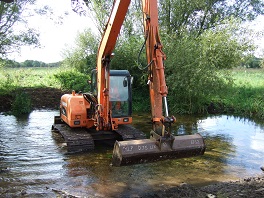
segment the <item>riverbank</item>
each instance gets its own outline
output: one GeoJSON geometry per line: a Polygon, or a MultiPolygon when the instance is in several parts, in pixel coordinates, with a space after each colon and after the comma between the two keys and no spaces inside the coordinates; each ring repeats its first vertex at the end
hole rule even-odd
{"type": "Polygon", "coordinates": [[[206,198],[204,197],[213,198],[227,198],[225,197],[239,198],[243,197],[248,198],[257,198],[264,197],[264,174],[257,177],[253,177],[242,179],[235,181],[223,182],[209,185],[201,187],[197,187],[183,183],[182,185],[175,187],[170,187],[164,186],[164,189],[157,191],[154,190],[153,192],[138,196],[140,197],[167,198],[171,197],[176,198],[184,198],[182,197],[191,198],[195,197],[198,198],[206,198]]]}
{"type": "MultiPolygon", "coordinates": [[[[197,187],[184,183],[179,186],[171,187],[173,186],[164,186],[158,190],[154,190],[150,192],[148,191],[144,193],[140,194],[135,193],[131,194],[126,194],[126,193],[119,195],[115,197],[138,198],[145,198],[143,197],[152,198],[226,198],[230,197],[235,198],[260,198],[264,197],[264,176],[262,176],[243,179],[235,181],[225,182],[213,184],[202,187],[197,187]]],[[[69,197],[73,198],[78,197],[70,194],[66,192],[53,189],[57,196],[69,197]]],[[[97,196],[89,195],[89,197],[95,198],[102,196],[97,196]]]]}
{"type": "Polygon", "coordinates": [[[59,89],[47,87],[43,88],[21,88],[16,90],[16,92],[12,92],[8,94],[6,94],[0,95],[0,102],[1,100],[0,108],[0,112],[7,112],[11,110],[12,102],[14,101],[16,94],[17,93],[21,92],[26,93],[29,97],[31,101],[32,109],[58,109],[59,107],[60,99],[62,95],[66,92],[59,89]]]}

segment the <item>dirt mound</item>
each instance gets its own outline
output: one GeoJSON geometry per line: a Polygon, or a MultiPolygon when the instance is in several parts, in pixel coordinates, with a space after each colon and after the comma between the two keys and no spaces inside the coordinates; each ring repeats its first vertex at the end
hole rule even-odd
{"type": "Polygon", "coordinates": [[[11,110],[12,101],[13,101],[17,93],[22,92],[27,93],[30,97],[33,109],[44,109],[42,108],[49,109],[58,109],[60,101],[61,96],[66,92],[59,89],[51,88],[20,88],[22,89],[17,89],[17,90],[5,95],[0,95],[0,102],[1,100],[0,108],[0,112],[6,112],[11,110]]]}

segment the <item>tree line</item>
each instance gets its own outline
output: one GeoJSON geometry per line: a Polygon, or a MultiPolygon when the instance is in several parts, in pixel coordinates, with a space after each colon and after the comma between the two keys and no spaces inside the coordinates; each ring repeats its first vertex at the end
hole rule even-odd
{"type": "Polygon", "coordinates": [[[61,62],[50,63],[46,63],[41,61],[33,60],[26,60],[22,62],[18,62],[13,60],[3,59],[1,59],[0,62],[3,67],[8,68],[21,68],[30,67],[34,68],[41,67],[59,67],[61,63],[61,62]]]}

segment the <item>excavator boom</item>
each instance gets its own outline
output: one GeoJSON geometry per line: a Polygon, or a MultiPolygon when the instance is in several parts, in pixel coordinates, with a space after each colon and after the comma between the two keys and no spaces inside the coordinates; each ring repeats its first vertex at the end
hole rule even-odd
{"type": "Polygon", "coordinates": [[[114,5],[104,32],[104,34],[100,43],[97,55],[97,72],[98,79],[97,77],[98,94],[97,99],[98,97],[98,104],[102,105],[100,109],[98,109],[98,114],[97,123],[98,121],[97,130],[111,130],[111,122],[109,119],[109,109],[110,111],[109,102],[109,96],[110,78],[109,80],[110,72],[110,64],[112,53],[115,47],[116,41],[118,36],[130,3],[130,0],[115,0],[114,5]]]}
{"type": "Polygon", "coordinates": [[[172,116],[170,117],[168,111],[167,97],[168,91],[165,79],[164,64],[166,57],[165,53],[162,50],[162,44],[159,36],[158,17],[158,5],[157,0],[142,0],[142,5],[143,13],[146,51],[148,70],[148,81],[151,105],[152,125],[152,129],[150,133],[150,139],[123,141],[116,141],[113,152],[113,157],[112,164],[116,166],[127,165],[138,163],[142,163],[186,157],[190,157],[204,154],[205,148],[204,140],[200,134],[180,136],[173,136],[171,133],[171,124],[177,120],[172,116]],[[166,115],[162,115],[164,111],[166,115]]]}

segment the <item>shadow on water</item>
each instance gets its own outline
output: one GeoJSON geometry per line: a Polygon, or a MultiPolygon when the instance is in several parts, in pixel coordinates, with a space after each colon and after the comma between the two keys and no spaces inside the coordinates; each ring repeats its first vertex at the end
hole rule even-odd
{"type": "MultiPolygon", "coordinates": [[[[175,186],[184,183],[196,185],[203,185],[220,181],[224,181],[260,174],[260,166],[264,165],[263,161],[264,149],[264,125],[255,123],[249,120],[231,116],[197,117],[190,117],[178,116],[173,131],[174,135],[179,135],[199,133],[204,137],[207,147],[205,155],[188,159],[170,160],[154,163],[112,168],[111,163],[112,147],[103,145],[97,146],[94,152],[74,154],[65,154],[65,146],[60,136],[50,131],[54,115],[58,115],[58,111],[33,111],[28,117],[18,119],[13,116],[0,115],[0,195],[34,197],[53,197],[59,195],[66,195],[85,196],[90,195],[98,197],[113,197],[137,194],[163,188],[165,186],[175,186]]],[[[148,116],[141,115],[134,117],[134,126],[149,134],[151,124],[148,116]]]]}

